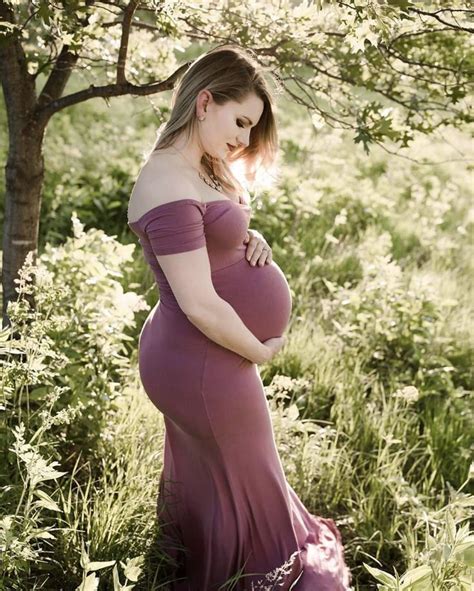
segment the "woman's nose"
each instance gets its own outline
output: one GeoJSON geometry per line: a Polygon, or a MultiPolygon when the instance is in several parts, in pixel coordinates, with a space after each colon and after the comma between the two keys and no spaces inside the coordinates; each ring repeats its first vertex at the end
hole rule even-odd
{"type": "Polygon", "coordinates": [[[248,132],[248,133],[239,137],[239,144],[243,144],[244,146],[248,146],[249,144],[249,140],[250,132],[248,132]]]}

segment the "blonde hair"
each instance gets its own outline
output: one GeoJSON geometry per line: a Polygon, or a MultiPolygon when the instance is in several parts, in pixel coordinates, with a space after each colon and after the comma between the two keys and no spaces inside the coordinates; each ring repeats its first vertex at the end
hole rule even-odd
{"type": "MultiPolygon", "coordinates": [[[[234,45],[224,45],[217,47],[198,57],[181,78],[173,93],[169,120],[158,129],[158,138],[149,156],[158,150],[171,146],[177,135],[184,132],[188,140],[197,129],[196,100],[200,90],[206,89],[212,94],[214,101],[220,106],[231,100],[241,102],[251,93],[256,94],[264,103],[262,115],[250,134],[249,145],[237,149],[229,157],[230,164],[237,161],[243,165],[242,174],[250,187],[261,172],[266,175],[275,164],[278,150],[278,138],[274,114],[275,106],[270,88],[264,76],[264,69],[249,51],[234,45]]],[[[246,189],[232,172],[228,164],[223,160],[204,153],[201,163],[205,172],[217,178],[223,188],[231,193],[239,193],[246,189]]],[[[277,84],[277,79],[271,75],[272,80],[277,84]]]]}

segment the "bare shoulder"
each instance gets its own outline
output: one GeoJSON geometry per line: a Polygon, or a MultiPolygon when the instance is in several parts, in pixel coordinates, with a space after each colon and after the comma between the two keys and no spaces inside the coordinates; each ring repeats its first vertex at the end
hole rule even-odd
{"type": "Polygon", "coordinates": [[[179,158],[171,154],[165,153],[155,153],[150,156],[140,171],[132,191],[129,202],[128,213],[129,220],[137,219],[152,208],[165,203],[187,198],[194,198],[196,194],[196,184],[191,170],[180,162],[179,158]]]}

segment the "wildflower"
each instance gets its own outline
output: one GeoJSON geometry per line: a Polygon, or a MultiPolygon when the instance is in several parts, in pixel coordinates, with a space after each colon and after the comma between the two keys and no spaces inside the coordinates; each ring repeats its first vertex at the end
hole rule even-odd
{"type": "Polygon", "coordinates": [[[419,392],[417,388],[413,386],[407,386],[403,388],[398,390],[392,395],[396,398],[400,398],[405,401],[409,404],[416,402],[419,398],[419,392]]]}

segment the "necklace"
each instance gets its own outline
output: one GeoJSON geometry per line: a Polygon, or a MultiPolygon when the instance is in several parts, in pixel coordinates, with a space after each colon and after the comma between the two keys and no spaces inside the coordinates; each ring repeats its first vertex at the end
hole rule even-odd
{"type": "Polygon", "coordinates": [[[209,174],[209,180],[205,177],[201,171],[197,168],[178,150],[173,146],[169,146],[173,149],[183,157],[188,163],[191,167],[197,171],[200,178],[209,186],[215,190],[219,191],[219,192],[223,193],[223,187],[214,174],[209,174]]]}

